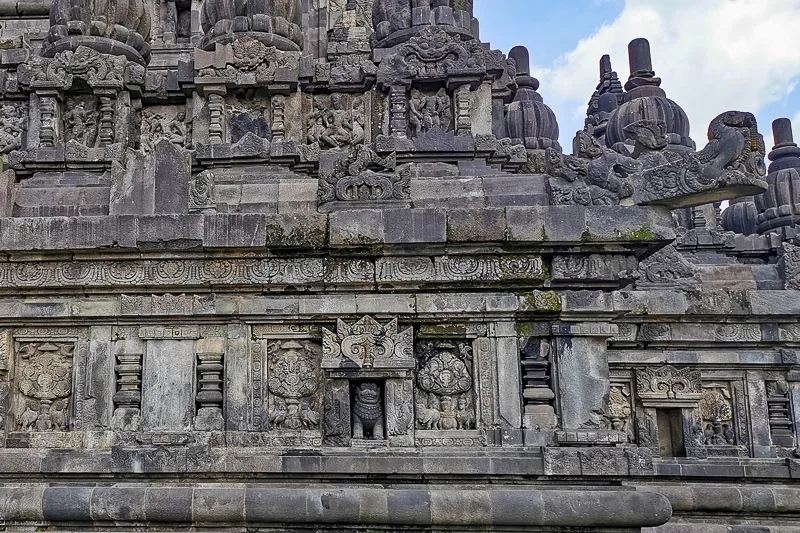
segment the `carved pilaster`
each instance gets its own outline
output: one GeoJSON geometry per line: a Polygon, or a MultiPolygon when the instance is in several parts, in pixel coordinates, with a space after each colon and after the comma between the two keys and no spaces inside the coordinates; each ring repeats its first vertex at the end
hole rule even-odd
{"type": "Polygon", "coordinates": [[[408,99],[406,86],[394,86],[390,89],[389,98],[389,128],[391,137],[403,138],[407,138],[408,126],[408,99]]]}
{"type": "Polygon", "coordinates": [[[794,446],[794,429],[791,417],[789,390],[789,386],[787,382],[783,381],[770,381],[766,383],[770,433],[773,446],[790,447],[794,446]]]}
{"type": "Polygon", "coordinates": [[[283,142],[285,139],[285,119],[284,115],[285,109],[285,96],[278,94],[272,96],[271,102],[272,106],[272,122],[271,126],[272,136],[272,142],[283,142]]]}
{"type": "Polygon", "coordinates": [[[225,142],[225,105],[223,95],[216,92],[214,92],[208,95],[209,123],[209,140],[210,144],[221,144],[225,142]]]}
{"type": "Polygon", "coordinates": [[[471,135],[471,126],[470,97],[470,85],[462,85],[455,90],[455,127],[456,135],[461,136],[467,136],[471,135]]]}

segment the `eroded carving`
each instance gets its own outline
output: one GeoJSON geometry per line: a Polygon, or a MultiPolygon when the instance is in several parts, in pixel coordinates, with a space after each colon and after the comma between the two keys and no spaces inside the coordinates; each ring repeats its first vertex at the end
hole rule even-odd
{"type": "Polygon", "coordinates": [[[359,145],[350,150],[344,158],[337,161],[330,172],[321,173],[319,180],[318,198],[320,204],[337,201],[345,202],[398,201],[406,201],[410,199],[410,182],[415,173],[415,164],[397,166],[395,154],[380,158],[370,147],[359,145]]]}
{"type": "Polygon", "coordinates": [[[353,397],[352,416],[353,422],[352,439],[382,440],[385,438],[384,425],[384,412],[381,386],[374,382],[362,382],[353,386],[353,397]]]}
{"type": "Polygon", "coordinates": [[[71,396],[72,392],[74,343],[68,342],[25,342],[19,344],[17,351],[18,361],[16,380],[16,389],[19,393],[15,399],[16,429],[23,431],[67,431],[69,427],[69,417],[71,396]]]}
{"type": "Polygon", "coordinates": [[[271,395],[269,399],[269,417],[271,428],[298,430],[303,429],[317,429],[320,419],[318,390],[320,386],[319,369],[320,349],[317,343],[305,340],[271,341],[268,346],[268,388],[271,395]]]}
{"type": "Polygon", "coordinates": [[[695,407],[703,396],[703,391],[701,381],[701,372],[688,367],[678,368],[667,365],[659,368],[640,368],[635,370],[637,393],[638,397],[647,405],[660,402],[671,403],[684,403],[695,407]]]}
{"type": "Polygon", "coordinates": [[[409,124],[412,138],[436,128],[446,131],[452,130],[453,113],[451,99],[443,87],[436,94],[426,94],[418,90],[412,90],[409,105],[409,124]]]}
{"type": "Polygon", "coordinates": [[[418,368],[417,373],[416,413],[417,429],[462,430],[475,429],[475,414],[473,394],[473,381],[471,368],[473,362],[472,345],[463,341],[444,341],[426,341],[418,344],[417,349],[418,368]]]}

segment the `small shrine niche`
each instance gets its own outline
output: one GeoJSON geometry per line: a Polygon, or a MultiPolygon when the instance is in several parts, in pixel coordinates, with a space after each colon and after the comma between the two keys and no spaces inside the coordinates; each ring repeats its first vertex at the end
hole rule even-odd
{"type": "Polygon", "coordinates": [[[352,382],[352,404],[351,408],[352,424],[352,439],[356,441],[363,440],[384,441],[386,436],[385,427],[385,414],[383,393],[385,386],[379,381],[352,382]]]}
{"type": "Polygon", "coordinates": [[[366,316],[352,323],[339,319],[335,332],[323,327],[323,355],[321,367],[325,375],[324,418],[325,443],[330,446],[368,446],[373,445],[414,446],[413,409],[413,328],[399,329],[396,317],[385,322],[366,316]]]}

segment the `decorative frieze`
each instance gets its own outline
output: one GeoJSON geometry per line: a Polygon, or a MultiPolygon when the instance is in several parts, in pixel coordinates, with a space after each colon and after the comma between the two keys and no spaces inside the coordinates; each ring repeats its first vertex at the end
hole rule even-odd
{"type": "MultiPolygon", "coordinates": [[[[321,283],[379,282],[383,283],[466,282],[488,283],[518,281],[541,281],[547,277],[541,257],[537,255],[492,256],[488,255],[444,255],[431,257],[390,257],[377,259],[363,258],[352,260],[313,257],[291,258],[180,260],[176,259],[107,261],[72,261],[0,262],[0,279],[7,288],[132,287],[158,287],[218,285],[287,285],[321,283]]],[[[182,300],[180,293],[156,297],[130,296],[122,301],[122,313],[138,314],[150,312],[172,314],[190,309],[193,304],[192,299],[182,300]]]]}

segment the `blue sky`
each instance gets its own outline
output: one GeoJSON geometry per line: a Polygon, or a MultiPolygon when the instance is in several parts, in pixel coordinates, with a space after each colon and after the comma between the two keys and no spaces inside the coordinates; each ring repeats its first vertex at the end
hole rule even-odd
{"type": "Polygon", "coordinates": [[[705,144],[704,133],[710,120],[730,108],[755,112],[769,149],[772,145],[771,126],[772,119],[784,116],[793,119],[796,140],[800,139],[800,6],[800,0],[475,0],[475,12],[481,24],[481,39],[506,52],[516,45],[526,45],[530,51],[532,74],[541,80],[540,93],[557,114],[561,132],[561,143],[568,152],[575,131],[581,128],[586,105],[597,81],[597,62],[603,53],[611,54],[612,63],[624,84],[629,74],[625,46],[632,38],[645,37],[651,41],[654,68],[669,96],[686,110],[692,126],[692,135],[699,147],[705,144]]]}

